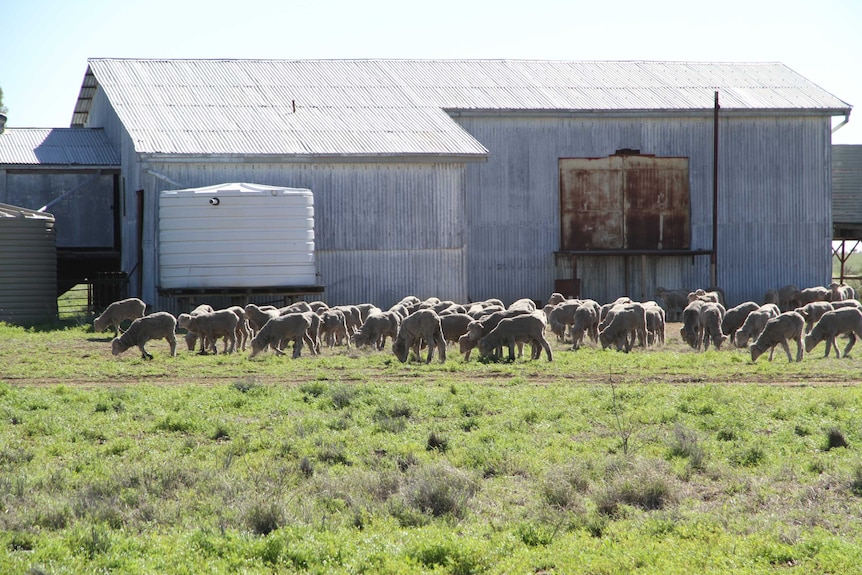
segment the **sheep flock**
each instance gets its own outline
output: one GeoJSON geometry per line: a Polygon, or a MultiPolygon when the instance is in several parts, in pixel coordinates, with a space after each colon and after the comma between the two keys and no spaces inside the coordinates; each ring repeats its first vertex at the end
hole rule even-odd
{"type": "Polygon", "coordinates": [[[652,301],[635,301],[625,296],[603,304],[591,299],[566,297],[554,292],[544,304],[525,297],[507,305],[498,298],[464,304],[432,297],[423,300],[409,295],[385,311],[370,303],[330,306],[322,301],[299,301],[283,307],[253,304],[216,310],[206,303],[176,317],[164,311],[144,315],[144,302],[131,298],[112,303],[94,322],[95,332],[113,326],[112,354],[116,356],[136,345],[144,360],[154,357],[143,347],[151,340],[165,339],[175,357],[177,329],[186,340],[189,352],[208,354],[248,352],[249,360],[269,350],[280,357],[290,345],[293,359],[305,354],[316,356],[340,346],[386,353],[387,339],[392,353],[402,364],[408,361],[445,362],[450,343],[468,362],[474,353],[480,361],[512,361],[523,356],[524,344],[530,344],[530,360],[554,361],[549,339],[574,352],[586,346],[626,353],[664,345],[667,323],[679,323],[679,338],[695,351],[743,348],[749,351],[752,362],[767,351],[770,362],[779,345],[790,361],[800,361],[821,341],[840,358],[835,338],[843,336],[849,340],[842,352],[845,358],[862,332],[862,308],[852,287],[835,283],[827,287],[819,286],[800,289],[792,285],[767,291],[761,302],[747,301],[727,309],[722,289],[669,290],[657,287],[652,301]],[[126,331],[119,329],[122,320],[133,320],[126,331]]]}

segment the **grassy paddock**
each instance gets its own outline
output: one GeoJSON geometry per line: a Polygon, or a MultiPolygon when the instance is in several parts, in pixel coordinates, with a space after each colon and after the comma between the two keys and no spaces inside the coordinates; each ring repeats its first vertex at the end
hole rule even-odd
{"type": "Polygon", "coordinates": [[[327,350],[319,357],[198,356],[186,351],[171,359],[163,340],[147,346],[156,359],[145,363],[134,350],[112,358],[108,336],[81,328],[34,330],[0,326],[0,573],[606,573],[854,573],[862,566],[862,497],[860,360],[823,358],[823,344],[799,363],[788,363],[780,348],[771,364],[764,356],[755,364],[739,349],[695,353],[672,336],[666,348],[622,354],[588,347],[572,353],[556,342],[554,362],[519,360],[510,364],[465,363],[453,349],[446,364],[400,364],[390,352],[327,350]]]}

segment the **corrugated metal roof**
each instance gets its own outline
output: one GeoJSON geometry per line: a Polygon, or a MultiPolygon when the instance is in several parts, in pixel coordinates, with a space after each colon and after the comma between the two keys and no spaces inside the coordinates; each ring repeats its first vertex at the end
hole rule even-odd
{"type": "Polygon", "coordinates": [[[0,136],[0,165],[72,165],[119,166],[120,160],[118,153],[109,143],[101,129],[65,128],[7,128],[0,136]]]}
{"type": "Polygon", "coordinates": [[[73,117],[73,125],[86,125],[95,85],[101,86],[135,143],[138,153],[228,154],[414,155],[486,156],[487,150],[443,111],[623,111],[632,110],[681,111],[712,110],[715,89],[720,91],[722,110],[780,110],[832,115],[849,113],[850,106],[780,63],[626,62],[581,62],[506,60],[222,60],[90,59],[73,117]]]}

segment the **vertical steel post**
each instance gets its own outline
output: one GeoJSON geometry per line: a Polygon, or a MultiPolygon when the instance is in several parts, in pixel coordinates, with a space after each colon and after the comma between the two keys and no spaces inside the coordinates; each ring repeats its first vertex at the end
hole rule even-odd
{"type": "Polygon", "coordinates": [[[714,109],[713,176],[713,210],[712,233],[712,245],[710,277],[712,287],[718,286],[717,271],[717,252],[718,230],[718,185],[719,135],[719,92],[715,90],[714,109]]]}

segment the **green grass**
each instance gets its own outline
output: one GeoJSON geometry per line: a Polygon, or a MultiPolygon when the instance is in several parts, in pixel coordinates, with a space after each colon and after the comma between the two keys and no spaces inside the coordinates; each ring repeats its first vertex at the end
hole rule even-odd
{"type": "Polygon", "coordinates": [[[591,349],[569,352],[556,343],[554,362],[465,363],[453,352],[446,364],[400,364],[389,352],[325,351],[321,357],[247,359],[246,354],[201,357],[185,351],[171,359],[163,340],[147,346],[156,359],[145,363],[134,350],[112,358],[106,336],[78,328],[42,331],[0,326],[0,573],[588,573],[855,573],[862,564],[862,501],[860,360],[822,360],[822,349],[792,365],[782,356],[752,364],[741,350],[699,353],[679,347],[627,354],[591,349]]]}

